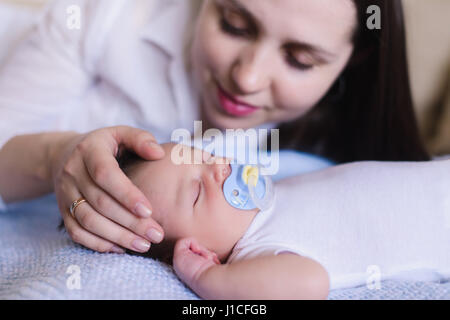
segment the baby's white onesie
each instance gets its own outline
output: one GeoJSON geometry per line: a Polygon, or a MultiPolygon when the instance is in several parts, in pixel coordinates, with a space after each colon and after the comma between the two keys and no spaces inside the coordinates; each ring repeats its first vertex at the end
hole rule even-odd
{"type": "Polygon", "coordinates": [[[272,209],[258,213],[246,233],[238,242],[228,260],[229,263],[252,257],[288,251],[312,258],[326,268],[330,277],[330,290],[367,284],[377,279],[382,280],[397,278],[416,280],[437,280],[450,277],[450,161],[416,162],[375,162],[371,161],[341,165],[281,180],[275,183],[276,200],[272,209]]]}

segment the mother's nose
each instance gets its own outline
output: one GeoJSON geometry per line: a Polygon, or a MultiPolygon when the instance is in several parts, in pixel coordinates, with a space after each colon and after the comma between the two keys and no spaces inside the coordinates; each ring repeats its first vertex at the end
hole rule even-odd
{"type": "Polygon", "coordinates": [[[243,95],[255,93],[269,87],[271,83],[271,55],[268,48],[258,45],[252,45],[243,50],[236,60],[233,66],[232,65],[231,75],[235,89],[239,94],[243,95]]]}

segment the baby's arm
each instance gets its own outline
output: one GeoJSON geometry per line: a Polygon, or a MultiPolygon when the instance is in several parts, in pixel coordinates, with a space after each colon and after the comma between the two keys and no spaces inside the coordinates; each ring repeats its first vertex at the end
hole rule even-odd
{"type": "Polygon", "coordinates": [[[239,299],[262,300],[285,299],[326,299],[328,295],[329,285],[328,273],[321,265],[312,259],[289,253],[284,253],[277,255],[258,257],[246,260],[238,261],[232,264],[218,264],[214,262],[214,254],[203,248],[195,254],[190,247],[202,247],[193,239],[182,240],[177,243],[174,254],[174,268],[179,277],[201,297],[207,299],[239,299]]]}
{"type": "Polygon", "coordinates": [[[208,299],[249,299],[253,300],[294,299],[326,299],[328,295],[329,284],[328,275],[324,268],[312,259],[289,253],[258,257],[233,263],[213,266],[202,273],[192,287],[199,295],[208,299]]]}

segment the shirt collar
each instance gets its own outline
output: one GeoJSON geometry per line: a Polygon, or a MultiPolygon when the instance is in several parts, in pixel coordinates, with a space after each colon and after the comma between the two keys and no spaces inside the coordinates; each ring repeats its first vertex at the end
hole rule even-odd
{"type": "Polygon", "coordinates": [[[157,46],[165,52],[168,56],[170,61],[169,63],[168,74],[173,91],[178,118],[177,125],[179,127],[189,128],[193,127],[194,120],[198,120],[200,116],[199,111],[199,102],[191,80],[185,69],[185,52],[184,52],[186,41],[190,40],[188,33],[193,31],[194,11],[191,0],[165,0],[159,2],[155,9],[158,12],[144,28],[141,39],[157,46]]]}
{"type": "Polygon", "coordinates": [[[173,0],[171,1],[163,1],[161,5],[157,5],[154,9],[158,11],[158,12],[144,28],[142,35],[142,39],[153,43],[162,49],[172,58],[176,55],[182,54],[183,48],[185,41],[185,35],[186,27],[188,22],[190,10],[190,1],[182,0],[173,0]]]}

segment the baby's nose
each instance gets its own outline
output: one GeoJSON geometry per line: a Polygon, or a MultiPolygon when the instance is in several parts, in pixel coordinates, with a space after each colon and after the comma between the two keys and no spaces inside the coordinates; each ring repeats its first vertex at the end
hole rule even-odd
{"type": "Polygon", "coordinates": [[[226,179],[230,176],[231,172],[231,168],[230,164],[214,164],[214,177],[218,184],[223,184],[226,179]]]}

